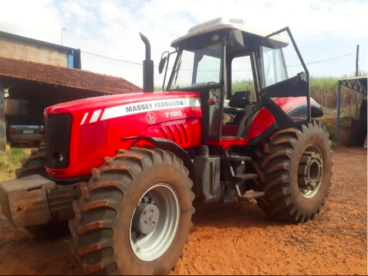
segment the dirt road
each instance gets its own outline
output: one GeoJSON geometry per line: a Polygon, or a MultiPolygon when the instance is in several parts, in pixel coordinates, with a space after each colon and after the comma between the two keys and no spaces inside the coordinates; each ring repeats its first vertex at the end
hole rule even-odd
{"type": "MultiPolygon", "coordinates": [[[[305,274],[367,275],[367,152],[362,149],[339,149],[335,150],[331,193],[323,212],[313,221],[303,225],[281,225],[268,220],[256,204],[239,203],[207,205],[197,204],[194,222],[195,227],[190,236],[190,243],[185,247],[184,259],[179,261],[173,274],[211,275],[218,274],[305,274]]],[[[68,251],[68,245],[62,240],[46,241],[35,238],[22,229],[14,229],[4,217],[0,217],[0,274],[6,275],[22,274],[73,275],[82,273],[68,251]]]]}

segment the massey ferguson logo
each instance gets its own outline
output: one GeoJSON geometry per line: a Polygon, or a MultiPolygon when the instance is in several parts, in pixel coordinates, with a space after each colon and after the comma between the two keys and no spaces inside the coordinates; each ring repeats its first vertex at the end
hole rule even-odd
{"type": "Polygon", "coordinates": [[[148,123],[153,124],[156,122],[156,115],[152,112],[148,112],[146,115],[146,119],[148,123]]]}
{"type": "Polygon", "coordinates": [[[153,108],[153,104],[151,103],[149,104],[140,104],[129,106],[127,106],[125,107],[127,115],[129,113],[130,113],[138,111],[150,110],[150,109],[152,110],[153,108]]]}
{"type": "Polygon", "coordinates": [[[155,123],[157,120],[156,116],[155,111],[160,111],[173,109],[172,112],[165,112],[166,117],[178,116],[182,116],[184,112],[183,108],[188,108],[192,109],[201,107],[199,98],[191,98],[176,98],[146,101],[137,103],[122,104],[115,106],[108,107],[104,110],[94,110],[92,114],[88,112],[85,113],[83,118],[81,121],[81,125],[92,123],[105,120],[138,114],[142,114],[142,116],[146,116],[146,121],[151,124],[155,123]]]}
{"type": "Polygon", "coordinates": [[[183,100],[168,100],[166,101],[159,101],[152,103],[141,103],[128,106],[125,107],[126,113],[126,114],[144,111],[148,111],[157,110],[174,107],[185,107],[185,104],[183,100]]]}

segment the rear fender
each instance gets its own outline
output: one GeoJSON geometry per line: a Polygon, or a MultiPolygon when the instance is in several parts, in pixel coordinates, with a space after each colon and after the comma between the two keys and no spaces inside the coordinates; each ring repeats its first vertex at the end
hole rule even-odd
{"type": "Polygon", "coordinates": [[[268,136],[273,132],[276,130],[277,126],[275,118],[272,115],[269,110],[264,107],[263,107],[253,115],[250,116],[252,116],[250,124],[247,133],[246,138],[248,141],[248,145],[253,145],[257,144],[268,136]]]}
{"type": "MultiPolygon", "coordinates": [[[[275,118],[267,108],[263,107],[258,111],[251,116],[246,138],[248,141],[248,145],[252,145],[257,144],[264,139],[273,133],[276,129],[280,127],[277,123],[275,118]]],[[[307,118],[307,103],[305,99],[300,97],[298,98],[278,98],[273,100],[280,108],[292,121],[296,123],[299,121],[306,120],[307,118]]],[[[311,114],[312,118],[322,117],[324,114],[322,106],[315,101],[311,97],[311,114]]]]}
{"type": "MultiPolygon", "coordinates": [[[[298,105],[292,108],[286,112],[290,118],[291,118],[295,121],[304,120],[306,120],[307,116],[307,104],[306,102],[298,105]]],[[[318,118],[323,116],[324,114],[322,106],[316,102],[311,102],[311,114],[312,118],[318,118]]]]}
{"type": "MultiPolygon", "coordinates": [[[[295,121],[297,121],[293,119],[303,118],[306,119],[307,117],[307,102],[305,97],[286,97],[284,98],[274,98],[273,101],[291,118],[295,121]]],[[[311,114],[312,118],[315,118],[323,116],[323,109],[321,105],[316,102],[312,97],[310,100],[311,110],[311,114]]]]}
{"type": "Polygon", "coordinates": [[[150,144],[158,148],[166,151],[170,151],[182,160],[185,166],[189,171],[189,177],[193,182],[193,186],[192,190],[197,197],[199,196],[199,192],[196,173],[191,159],[187,152],[176,143],[173,141],[163,138],[158,137],[138,136],[131,137],[123,138],[120,140],[123,141],[134,140],[131,145],[132,146],[140,142],[147,142],[145,144],[150,144]]]}

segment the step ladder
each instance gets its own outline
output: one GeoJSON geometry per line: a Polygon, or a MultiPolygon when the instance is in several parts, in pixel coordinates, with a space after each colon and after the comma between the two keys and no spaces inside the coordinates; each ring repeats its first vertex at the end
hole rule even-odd
{"type": "Polygon", "coordinates": [[[251,157],[245,156],[240,156],[238,155],[234,156],[230,156],[228,151],[225,151],[225,156],[221,158],[228,164],[232,179],[236,193],[236,195],[239,201],[248,201],[264,196],[265,194],[264,192],[256,191],[249,191],[244,194],[241,193],[240,188],[239,186],[243,184],[246,181],[259,178],[257,174],[244,173],[240,174],[241,173],[235,173],[234,169],[232,165],[235,162],[249,162],[252,160],[251,157]]]}

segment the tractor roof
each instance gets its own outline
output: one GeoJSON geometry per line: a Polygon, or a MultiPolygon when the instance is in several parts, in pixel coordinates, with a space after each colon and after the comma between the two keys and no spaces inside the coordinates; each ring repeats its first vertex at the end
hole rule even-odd
{"type": "MultiPolygon", "coordinates": [[[[228,29],[238,30],[242,31],[243,35],[248,34],[254,35],[262,38],[270,35],[273,31],[264,30],[245,25],[243,19],[232,19],[224,17],[219,17],[199,24],[190,28],[187,34],[177,39],[172,42],[171,46],[174,47],[178,46],[181,42],[189,38],[196,36],[201,35],[212,32],[217,31],[228,29]]],[[[288,46],[288,41],[284,39],[279,35],[275,35],[268,39],[277,43],[282,47],[288,46]]]]}

